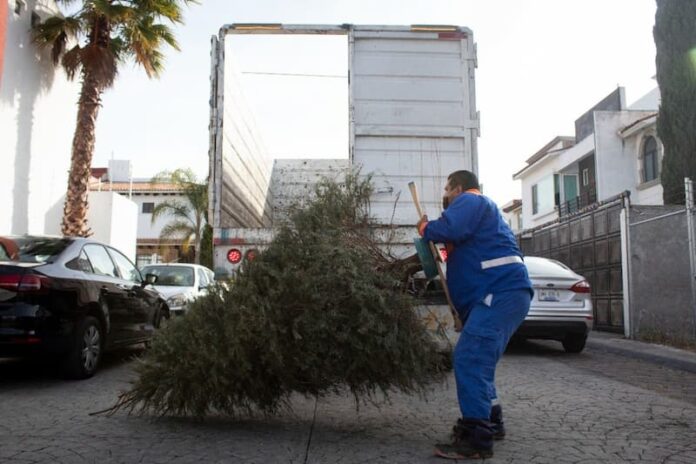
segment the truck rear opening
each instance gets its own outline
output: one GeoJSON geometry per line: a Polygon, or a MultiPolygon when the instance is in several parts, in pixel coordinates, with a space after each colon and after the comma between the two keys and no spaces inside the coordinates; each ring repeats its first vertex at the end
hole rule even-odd
{"type": "Polygon", "coordinates": [[[214,228],[215,268],[219,274],[235,272],[251,250],[258,253],[272,238],[273,228],[285,220],[289,204],[303,201],[321,176],[340,178],[347,170],[360,167],[363,174],[372,173],[376,189],[371,201],[376,223],[389,228],[384,234],[385,245],[393,248],[397,255],[413,254],[413,225],[417,219],[408,191],[408,182],[416,181],[425,211],[433,217],[441,211],[442,188],[449,173],[460,168],[478,172],[477,145],[479,119],[475,102],[476,50],[471,30],[462,27],[439,25],[389,26],[249,24],[231,24],[223,26],[212,42],[210,149],[210,217],[214,228]],[[284,36],[290,41],[300,35],[345,37],[347,50],[347,102],[339,102],[335,111],[345,114],[348,122],[347,159],[318,159],[274,160],[264,148],[276,134],[262,132],[253,121],[254,108],[246,104],[238,69],[226,58],[236,54],[230,37],[244,34],[284,36]]]}

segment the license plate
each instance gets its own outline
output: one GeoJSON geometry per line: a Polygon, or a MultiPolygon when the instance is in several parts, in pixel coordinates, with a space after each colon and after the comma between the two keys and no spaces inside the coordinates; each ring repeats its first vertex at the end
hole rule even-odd
{"type": "Polygon", "coordinates": [[[558,290],[549,290],[541,289],[543,290],[539,290],[539,295],[538,297],[539,301],[550,302],[556,302],[560,300],[560,295],[558,290]]]}

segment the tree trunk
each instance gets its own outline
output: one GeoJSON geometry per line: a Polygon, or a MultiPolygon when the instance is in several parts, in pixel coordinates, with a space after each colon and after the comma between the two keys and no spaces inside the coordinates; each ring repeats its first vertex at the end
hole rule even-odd
{"type": "Polygon", "coordinates": [[[194,248],[195,260],[194,259],[195,264],[200,264],[201,260],[200,258],[201,242],[200,229],[200,225],[199,223],[196,227],[194,248]]]}
{"type": "Polygon", "coordinates": [[[88,236],[92,233],[87,224],[88,200],[90,171],[95,142],[95,127],[100,105],[101,87],[97,79],[87,72],[83,72],[81,92],[78,105],[77,123],[72,146],[72,157],[62,223],[62,233],[66,236],[88,236]]]}

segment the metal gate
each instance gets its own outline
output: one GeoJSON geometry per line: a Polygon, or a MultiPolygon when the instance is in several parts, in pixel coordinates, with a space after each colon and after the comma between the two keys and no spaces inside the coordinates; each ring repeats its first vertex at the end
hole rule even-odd
{"type": "Polygon", "coordinates": [[[628,204],[628,194],[625,193],[572,215],[563,217],[555,221],[521,233],[518,237],[521,249],[525,255],[546,257],[560,261],[579,274],[583,275],[591,285],[594,310],[595,329],[623,333],[623,292],[620,213],[628,204]]]}

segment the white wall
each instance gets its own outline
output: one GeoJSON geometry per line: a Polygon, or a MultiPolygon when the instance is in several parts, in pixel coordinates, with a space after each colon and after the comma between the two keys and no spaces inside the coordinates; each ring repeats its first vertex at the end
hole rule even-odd
{"type": "Polygon", "coordinates": [[[526,230],[532,228],[557,218],[557,213],[553,210],[539,211],[538,215],[533,213],[532,186],[536,184],[540,181],[556,172],[557,158],[554,154],[546,158],[538,163],[521,178],[522,195],[522,215],[523,225],[526,230]]]}
{"type": "Polygon", "coordinates": [[[138,217],[137,204],[114,192],[90,192],[89,199],[90,206],[88,216],[88,223],[93,233],[92,238],[112,246],[120,251],[135,262],[136,254],[136,236],[138,217]]]}
{"type": "Polygon", "coordinates": [[[595,112],[594,116],[595,120],[596,161],[596,177],[598,200],[603,201],[626,190],[630,190],[632,196],[636,194],[636,186],[640,183],[639,170],[639,156],[641,137],[631,137],[624,140],[619,135],[619,131],[630,124],[653,113],[652,111],[624,111],[620,112],[595,112]]]}
{"type": "MultiPolygon", "coordinates": [[[[598,198],[601,202],[626,190],[631,191],[631,199],[634,204],[649,205],[658,205],[663,204],[662,195],[662,187],[657,181],[642,186],[641,171],[641,153],[643,140],[647,136],[657,137],[654,125],[647,127],[624,139],[619,136],[619,131],[634,122],[654,113],[654,111],[625,111],[621,112],[595,112],[596,138],[597,149],[596,153],[598,198]]],[[[662,150],[658,143],[659,166],[661,166],[662,150]]]]}
{"type": "MultiPolygon", "coordinates": [[[[29,32],[32,8],[38,3],[34,0],[27,1],[28,8],[18,17],[14,12],[15,0],[9,0],[6,44],[0,88],[0,196],[3,200],[0,228],[0,234],[48,233],[59,230],[55,217],[51,212],[66,191],[72,139],[75,127],[78,85],[67,81],[62,70],[54,70],[48,53],[38,53],[31,41],[29,32]]],[[[48,8],[55,9],[55,2],[43,0],[39,2],[38,12],[45,17],[48,8]]]]}
{"type": "Polygon", "coordinates": [[[159,238],[161,231],[173,218],[169,215],[164,215],[159,217],[153,225],[152,220],[152,214],[142,212],[142,208],[143,203],[154,203],[155,206],[165,201],[179,201],[187,203],[186,197],[179,195],[168,195],[134,194],[131,199],[137,206],[137,238],[142,239],[155,239],[159,238]]]}

